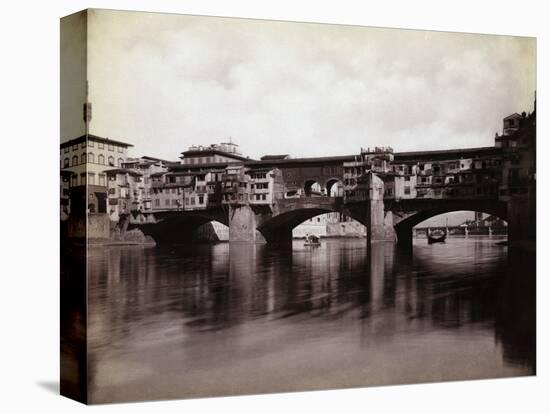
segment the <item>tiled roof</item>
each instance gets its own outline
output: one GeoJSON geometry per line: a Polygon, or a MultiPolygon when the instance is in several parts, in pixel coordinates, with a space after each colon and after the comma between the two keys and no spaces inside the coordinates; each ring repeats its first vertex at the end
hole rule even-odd
{"type": "Polygon", "coordinates": [[[91,141],[100,142],[107,144],[111,144],[120,146],[129,147],[133,147],[133,145],[131,144],[116,140],[111,139],[109,138],[105,138],[90,134],[86,135],[83,135],[77,138],[72,139],[64,142],[60,144],[60,148],[64,148],[70,146],[78,144],[87,140],[91,141]]]}

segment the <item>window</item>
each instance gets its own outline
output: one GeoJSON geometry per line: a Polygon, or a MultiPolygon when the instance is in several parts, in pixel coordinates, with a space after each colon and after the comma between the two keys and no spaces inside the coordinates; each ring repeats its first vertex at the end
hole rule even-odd
{"type": "Polygon", "coordinates": [[[66,146],[64,149],[64,153],[68,153],[69,151],[69,146],[66,146]]]}
{"type": "Polygon", "coordinates": [[[64,168],[70,167],[69,166],[69,158],[65,158],[64,161],[64,168]]]}
{"type": "Polygon", "coordinates": [[[86,162],[87,156],[86,158],[86,153],[83,153],[81,156],[81,164],[85,164],[86,162]]]}
{"type": "Polygon", "coordinates": [[[103,186],[107,185],[104,183],[106,182],[105,178],[105,174],[99,174],[98,177],[99,180],[98,185],[103,186]]]}
{"type": "Polygon", "coordinates": [[[410,195],[411,191],[410,192],[410,188],[409,186],[405,186],[404,189],[404,194],[406,195],[410,195]]]}
{"type": "Polygon", "coordinates": [[[191,205],[195,205],[195,197],[191,197],[190,199],[191,203],[191,205]]]}
{"type": "Polygon", "coordinates": [[[168,206],[170,205],[170,200],[169,199],[165,199],[165,205],[168,206]]]}
{"type": "Polygon", "coordinates": [[[178,200],[177,199],[173,199],[172,201],[172,205],[175,206],[179,205],[178,204],[178,200]]]}
{"type": "Polygon", "coordinates": [[[81,148],[85,148],[86,146],[86,141],[83,141],[81,144],[81,148]]]}
{"type": "Polygon", "coordinates": [[[112,144],[108,144],[108,151],[114,151],[114,145],[112,144]]]}
{"type": "Polygon", "coordinates": [[[512,165],[519,165],[521,160],[521,159],[520,155],[514,155],[516,156],[512,156],[510,160],[512,165]]]}
{"type": "Polygon", "coordinates": [[[93,185],[95,185],[95,173],[88,173],[88,184],[93,185]]]}
{"type": "Polygon", "coordinates": [[[90,152],[89,154],[88,152],[88,162],[91,163],[95,163],[95,159],[94,154],[90,152]]]}
{"type": "Polygon", "coordinates": [[[119,158],[118,161],[118,166],[122,167],[122,165],[124,161],[122,158],[119,158]]]}
{"type": "Polygon", "coordinates": [[[88,147],[94,147],[94,142],[90,140],[88,142],[88,147]]]}
{"type": "Polygon", "coordinates": [[[86,185],[86,173],[81,173],[80,180],[80,185],[86,185]]]}
{"type": "Polygon", "coordinates": [[[78,144],[74,144],[72,147],[73,152],[74,151],[78,150],[78,144]]]}
{"type": "Polygon", "coordinates": [[[100,154],[98,157],[98,164],[105,165],[105,159],[104,155],[100,154]]]}
{"type": "Polygon", "coordinates": [[[262,200],[266,200],[266,194],[262,194],[262,200]]]}
{"type": "Polygon", "coordinates": [[[155,205],[156,207],[160,207],[160,199],[155,199],[155,205]]]}
{"type": "Polygon", "coordinates": [[[120,154],[121,153],[123,152],[123,147],[119,146],[118,145],[117,150],[120,154]]]}
{"type": "Polygon", "coordinates": [[[76,174],[73,174],[71,177],[71,186],[74,187],[78,185],[77,181],[78,177],[76,174]]]}
{"type": "Polygon", "coordinates": [[[104,143],[100,142],[98,142],[98,147],[99,149],[103,149],[104,147],[104,143]]]}
{"type": "Polygon", "coordinates": [[[111,166],[115,166],[114,156],[113,158],[113,156],[109,156],[108,161],[108,165],[111,166]]]}
{"type": "Polygon", "coordinates": [[[78,165],[78,158],[76,155],[72,157],[72,166],[74,166],[78,165]]]}

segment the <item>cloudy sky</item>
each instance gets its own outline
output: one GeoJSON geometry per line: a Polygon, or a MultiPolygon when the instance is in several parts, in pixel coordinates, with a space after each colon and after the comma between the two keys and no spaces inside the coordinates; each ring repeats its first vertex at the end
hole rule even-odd
{"type": "MultiPolygon", "coordinates": [[[[399,151],[493,145],[494,132],[501,130],[501,119],[510,113],[532,110],[536,75],[535,40],[531,38],[479,35],[221,18],[130,12],[92,11],[88,25],[88,72],[90,101],[94,104],[90,133],[130,142],[135,145],[131,156],[148,155],[175,160],[189,145],[217,143],[231,137],[245,155],[255,158],[265,154],[288,153],[295,157],[358,153],[361,146],[388,145],[399,151]]],[[[63,139],[70,139],[71,129],[62,127],[63,139]]]]}

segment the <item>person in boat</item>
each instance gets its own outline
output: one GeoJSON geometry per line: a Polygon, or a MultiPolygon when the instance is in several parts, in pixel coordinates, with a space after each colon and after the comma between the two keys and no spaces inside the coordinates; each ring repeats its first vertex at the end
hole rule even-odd
{"type": "Polygon", "coordinates": [[[447,235],[447,232],[439,229],[434,230],[436,231],[431,231],[431,229],[428,229],[428,233],[427,234],[428,238],[428,242],[429,244],[438,243],[444,243],[447,235]]]}
{"type": "Polygon", "coordinates": [[[306,243],[317,244],[319,243],[319,238],[317,236],[313,235],[306,234],[306,243]]]}

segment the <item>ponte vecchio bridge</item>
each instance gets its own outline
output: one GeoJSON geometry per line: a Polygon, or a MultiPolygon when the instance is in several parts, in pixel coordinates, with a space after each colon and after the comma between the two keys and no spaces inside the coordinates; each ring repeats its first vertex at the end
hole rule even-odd
{"type": "Polygon", "coordinates": [[[405,245],[412,244],[412,228],[429,217],[453,211],[470,210],[491,214],[509,222],[508,233],[511,240],[535,239],[535,127],[534,114],[527,116],[517,114],[517,127],[495,137],[495,146],[449,150],[394,153],[391,148],[380,147],[364,149],[357,155],[293,159],[286,156],[267,156],[258,161],[247,159],[208,163],[171,165],[167,172],[151,174],[154,204],[131,215],[130,226],[137,226],[157,240],[182,240],[201,224],[214,220],[228,225],[230,242],[252,242],[287,243],[291,241],[293,228],[308,219],[329,212],[340,212],[367,226],[367,242],[392,241],[405,245]]]}

